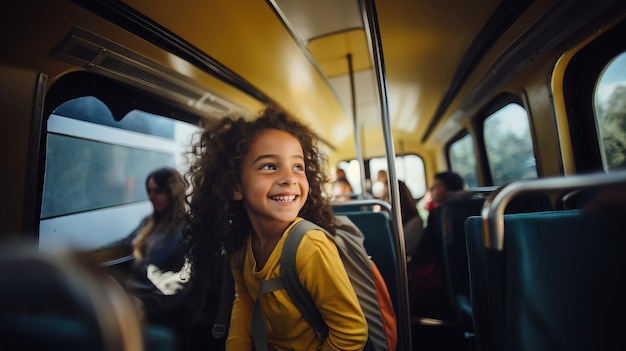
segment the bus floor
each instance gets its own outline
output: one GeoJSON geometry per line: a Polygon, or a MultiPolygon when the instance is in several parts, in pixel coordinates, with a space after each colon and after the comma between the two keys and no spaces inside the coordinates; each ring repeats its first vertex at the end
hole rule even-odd
{"type": "Polygon", "coordinates": [[[412,351],[475,351],[474,341],[473,337],[467,337],[460,326],[451,324],[443,325],[430,324],[427,320],[414,320],[412,324],[412,351]]]}

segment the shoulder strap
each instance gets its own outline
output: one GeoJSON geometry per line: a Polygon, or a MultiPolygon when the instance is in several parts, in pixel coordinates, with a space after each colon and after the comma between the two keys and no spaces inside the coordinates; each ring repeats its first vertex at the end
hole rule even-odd
{"type": "Polygon", "coordinates": [[[283,288],[283,281],[282,277],[277,277],[261,281],[258,295],[255,301],[251,318],[251,326],[254,345],[254,351],[268,351],[268,347],[266,334],[264,313],[260,301],[260,297],[262,294],[283,288]]]}
{"type": "Polygon", "coordinates": [[[328,335],[328,329],[319,312],[311,296],[301,283],[299,279],[299,275],[296,266],[296,256],[297,248],[302,238],[309,230],[316,229],[326,232],[323,228],[307,220],[303,219],[294,225],[285,240],[280,261],[284,287],[292,300],[307,321],[313,328],[321,340],[325,340],[328,335]]]}
{"type": "Polygon", "coordinates": [[[219,305],[214,325],[212,329],[212,336],[217,339],[222,338],[226,333],[227,326],[229,321],[235,293],[234,284],[234,279],[233,277],[229,258],[225,255],[225,261],[223,267],[223,273],[221,291],[219,305]]]}
{"type": "MultiPolygon", "coordinates": [[[[296,252],[302,238],[310,229],[326,230],[311,222],[304,219],[296,223],[285,240],[280,260],[281,266],[281,276],[261,282],[259,294],[284,288],[305,319],[313,328],[320,339],[325,340],[328,335],[328,329],[312,298],[300,281],[296,266],[296,252]]],[[[224,277],[221,290],[220,303],[212,333],[215,338],[220,338],[225,334],[227,322],[232,308],[232,300],[234,296],[234,282],[230,265],[228,258],[224,268],[224,277]]],[[[251,325],[256,350],[267,350],[263,312],[257,296],[253,309],[251,325]]]]}

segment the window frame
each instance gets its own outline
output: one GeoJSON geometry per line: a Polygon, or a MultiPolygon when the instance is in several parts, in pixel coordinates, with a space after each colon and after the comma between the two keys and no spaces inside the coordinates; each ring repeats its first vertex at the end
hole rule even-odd
{"type": "Polygon", "coordinates": [[[489,161],[487,154],[484,129],[485,121],[495,113],[509,104],[516,104],[523,108],[527,113],[530,133],[533,151],[533,155],[536,161],[535,164],[537,175],[540,176],[540,171],[537,156],[537,147],[535,137],[534,128],[530,112],[526,103],[522,98],[511,93],[502,93],[490,101],[483,109],[478,112],[473,120],[472,125],[474,132],[475,151],[477,154],[477,162],[479,182],[482,186],[493,186],[502,184],[495,184],[493,176],[490,170],[489,161]]]}
{"type": "MultiPolygon", "coordinates": [[[[111,113],[113,119],[118,121],[131,112],[136,110],[178,121],[192,124],[197,126],[201,125],[202,117],[191,113],[188,109],[132,87],[103,76],[84,71],[69,72],[54,82],[49,89],[45,98],[39,135],[36,204],[33,215],[34,219],[34,238],[37,243],[41,243],[42,221],[41,216],[44,191],[44,182],[46,170],[46,161],[48,156],[47,141],[49,134],[57,134],[52,130],[48,130],[48,121],[58,107],[68,101],[87,96],[92,96],[104,103],[111,113]]],[[[78,215],[87,215],[98,216],[96,212],[101,211],[110,211],[117,208],[128,207],[131,214],[140,211],[150,210],[149,200],[138,202],[80,213],[78,215]]],[[[132,226],[137,226],[142,218],[134,217],[132,226]]],[[[40,246],[40,250],[54,250],[56,247],[44,247],[40,246]]],[[[51,218],[58,219],[75,215],[70,214],[51,218]]],[[[143,178],[137,186],[143,187],[143,178]]],[[[121,235],[128,235],[128,233],[117,233],[121,235]]]]}
{"type": "Polygon", "coordinates": [[[572,152],[574,160],[574,168],[577,173],[583,173],[605,171],[602,158],[602,154],[596,122],[594,107],[594,95],[597,82],[604,69],[612,59],[626,50],[626,43],[622,40],[626,34],[626,19],[606,31],[578,51],[569,61],[563,77],[563,95],[569,128],[572,152]]]}

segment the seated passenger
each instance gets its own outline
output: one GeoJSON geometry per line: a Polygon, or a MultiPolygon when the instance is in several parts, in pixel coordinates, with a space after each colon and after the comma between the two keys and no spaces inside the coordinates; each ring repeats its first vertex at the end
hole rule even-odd
{"type": "MultiPolygon", "coordinates": [[[[439,236],[438,229],[440,217],[435,207],[430,211],[422,240],[408,267],[409,282],[410,306],[412,315],[439,318],[444,318],[451,312],[447,292],[442,240],[439,236]]],[[[465,188],[464,180],[457,174],[453,172],[443,172],[435,174],[430,190],[433,204],[439,204],[448,199],[455,193],[465,188]]]]}
{"type": "Polygon", "coordinates": [[[345,171],[342,169],[337,169],[335,178],[336,178],[333,184],[333,201],[345,201],[350,200],[353,193],[353,189],[350,183],[347,178],[345,171]]]}
{"type": "MultiPolygon", "coordinates": [[[[189,308],[183,308],[190,303],[189,264],[185,259],[185,248],[181,241],[183,226],[186,214],[185,204],[186,184],[181,174],[173,168],[165,167],[154,170],[147,176],[145,186],[154,211],[142,220],[137,228],[125,238],[107,247],[128,245],[132,246],[134,261],[125,286],[129,295],[135,297],[147,323],[167,327],[177,334],[178,341],[182,342],[184,329],[192,319],[189,308]]],[[[201,302],[194,308],[201,309],[201,302]]]]}
{"type": "Polygon", "coordinates": [[[424,229],[423,221],[418,212],[417,207],[417,202],[413,197],[411,191],[403,181],[398,181],[399,189],[400,209],[404,234],[407,262],[409,262],[415,254],[423,237],[424,229]]]}
{"type": "Polygon", "coordinates": [[[377,173],[377,177],[376,181],[372,187],[373,192],[375,197],[381,200],[386,202],[390,202],[390,197],[388,179],[388,174],[386,170],[379,170],[377,173]]]}

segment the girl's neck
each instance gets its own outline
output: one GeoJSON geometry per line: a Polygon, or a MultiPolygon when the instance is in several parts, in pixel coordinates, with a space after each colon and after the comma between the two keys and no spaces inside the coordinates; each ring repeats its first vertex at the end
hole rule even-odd
{"type": "Polygon", "coordinates": [[[282,236],[284,232],[291,224],[291,222],[288,223],[271,220],[273,221],[251,221],[252,232],[253,238],[256,237],[258,241],[262,243],[269,242],[277,242],[282,236]]]}
{"type": "Polygon", "coordinates": [[[276,235],[268,237],[259,236],[253,233],[251,240],[252,251],[255,259],[256,264],[256,268],[258,271],[262,270],[275,248],[277,244],[281,237],[276,235]]]}
{"type": "Polygon", "coordinates": [[[275,226],[263,228],[256,228],[260,226],[254,226],[251,239],[251,244],[257,267],[257,270],[261,270],[264,266],[281,238],[288,225],[284,228],[275,226]]]}

